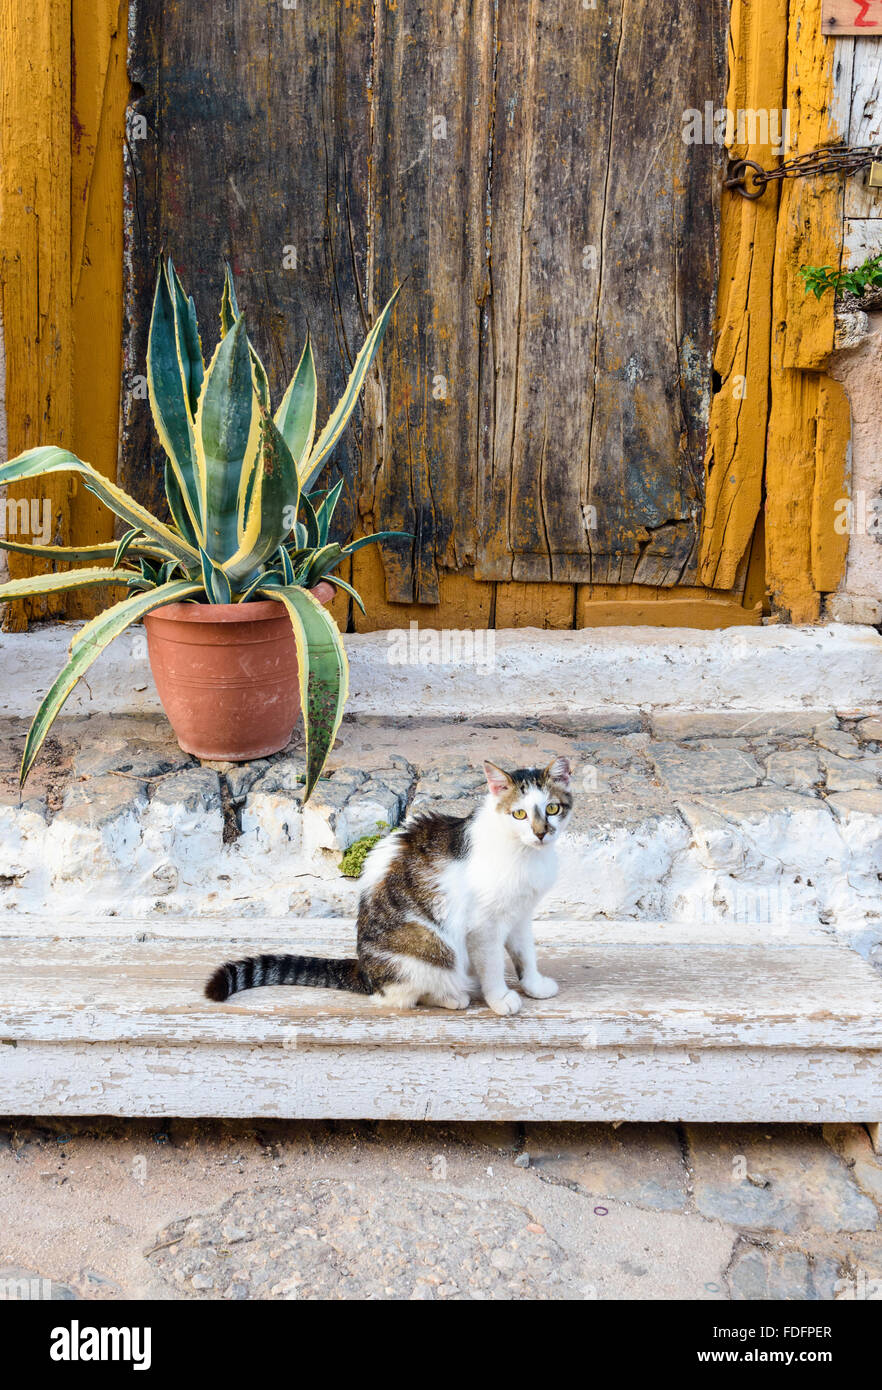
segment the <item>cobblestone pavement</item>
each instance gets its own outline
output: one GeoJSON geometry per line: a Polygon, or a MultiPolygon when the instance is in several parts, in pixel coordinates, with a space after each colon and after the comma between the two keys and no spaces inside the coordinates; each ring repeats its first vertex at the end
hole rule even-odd
{"type": "Polygon", "coordinates": [[[85,1299],[146,1298],[173,1299],[562,1299],[817,1300],[882,1298],[882,1163],[858,1126],[482,1125],[268,1122],[105,1122],[0,1121],[0,1295],[85,1299]]]}
{"type": "Polygon", "coordinates": [[[576,763],[576,808],[559,886],[542,910],[552,916],[693,920],[697,912],[725,920],[791,918],[865,933],[865,955],[878,950],[882,861],[882,719],[813,710],[769,715],[679,713],[495,723],[365,719],[345,720],[327,770],[306,807],[301,807],[303,759],[296,745],[277,757],[240,765],[199,763],[181,752],[163,718],[97,716],[59,720],[22,798],[17,789],[17,769],[26,727],[22,720],[0,721],[0,911],[118,913],[132,914],[351,914],[356,890],[339,872],[345,848],[425,805],[465,815],[481,790],[483,757],[514,765],[541,763],[564,751],[576,763]]]}

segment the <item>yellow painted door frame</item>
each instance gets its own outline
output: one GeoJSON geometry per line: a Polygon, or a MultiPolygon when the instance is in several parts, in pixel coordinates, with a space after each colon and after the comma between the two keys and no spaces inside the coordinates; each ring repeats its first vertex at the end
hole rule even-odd
{"type": "MultiPolygon", "coordinates": [[[[427,626],[580,626],[635,622],[709,627],[756,621],[764,583],[781,620],[812,621],[819,617],[822,593],[834,589],[844,569],[846,538],[834,534],[832,501],[845,493],[849,416],[842,389],[822,372],[833,342],[833,300],[806,299],[797,272],[801,264],[840,263],[842,238],[842,185],[837,178],[789,182],[751,204],[730,193],[723,199],[716,369],[721,384],[711,406],[700,588],[665,590],[584,585],[484,583],[467,573],[443,575],[438,608],[386,604],[379,556],[369,549],[359,553],[356,579],[367,600],[371,627],[398,626],[414,618],[427,626]]],[[[36,10],[22,0],[0,0],[0,303],[6,348],[6,411],[10,455],[42,442],[65,444],[112,477],[116,471],[123,307],[123,146],[128,86],[125,66],[128,0],[45,0],[36,10]]],[[[732,0],[728,108],[736,112],[789,111],[791,144],[800,153],[832,138],[834,43],[821,35],[819,0],[732,0]]],[[[15,495],[50,499],[55,542],[85,544],[112,535],[112,519],[90,496],[64,477],[15,488],[15,495]]],[[[770,166],[774,153],[749,132],[731,151],[770,166]]],[[[59,599],[30,604],[33,617],[61,613],[59,599]]],[[[89,601],[66,597],[66,616],[84,615],[89,601]]],[[[8,626],[25,624],[23,604],[7,614],[8,626]]],[[[29,562],[10,556],[12,575],[28,573],[29,562]]]]}
{"type": "MultiPolygon", "coordinates": [[[[22,0],[0,0],[0,304],[6,351],[6,412],[9,455],[48,442],[69,447],[112,478],[116,473],[121,363],[123,264],[123,144],[128,85],[126,74],[127,0],[43,0],[36,8],[22,0]]],[[[114,520],[87,492],[62,474],[10,489],[16,498],[37,499],[40,519],[46,500],[50,505],[52,543],[86,543],[112,538],[114,520]]],[[[9,606],[6,621],[10,628],[25,626],[26,616],[83,616],[93,611],[92,601],[71,595],[9,606]]],[[[10,553],[9,567],[12,578],[49,567],[10,553]]]]}
{"type": "MultiPolygon", "coordinates": [[[[833,296],[818,300],[805,294],[798,272],[801,265],[841,264],[844,184],[836,175],[770,185],[756,203],[731,194],[724,200],[716,368],[721,384],[712,404],[706,472],[706,506],[700,577],[719,589],[731,585],[758,523],[763,521],[766,581],[773,613],[783,621],[812,622],[820,616],[822,594],[835,589],[843,573],[848,537],[835,533],[833,501],[847,494],[847,453],[850,434],[849,406],[840,385],[824,374],[824,364],[833,347],[833,296]]],[[[804,153],[834,139],[834,41],[821,35],[821,0],[732,1],[728,110],[760,113],[786,110],[789,114],[791,155],[804,153]]],[[[735,140],[732,157],[754,159],[768,169],[775,166],[771,145],[735,140]]]]}

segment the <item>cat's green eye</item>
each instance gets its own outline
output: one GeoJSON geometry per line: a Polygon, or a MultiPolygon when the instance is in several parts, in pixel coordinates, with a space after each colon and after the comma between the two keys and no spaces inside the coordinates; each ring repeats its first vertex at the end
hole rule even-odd
{"type": "Polygon", "coordinates": [[[519,820],[525,820],[527,814],[525,810],[519,809],[512,812],[513,817],[519,820]]]}
{"type": "Polygon", "coordinates": [[[551,815],[555,815],[559,813],[561,809],[560,805],[556,803],[548,803],[546,806],[546,814],[551,815]]]}

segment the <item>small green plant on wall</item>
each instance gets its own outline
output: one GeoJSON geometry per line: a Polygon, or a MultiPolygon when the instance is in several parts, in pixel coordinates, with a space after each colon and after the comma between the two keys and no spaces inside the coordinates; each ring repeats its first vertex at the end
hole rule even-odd
{"type": "Polygon", "coordinates": [[[389,827],[386,821],[377,821],[377,834],[369,834],[352,843],[344,852],[341,859],[340,870],[342,875],[353,878],[360,878],[367,856],[377,843],[387,835],[389,827]]]}
{"type": "Polygon", "coordinates": [[[348,592],[363,610],[359,595],[333,570],[359,547],[402,534],[388,531],[343,546],[329,540],[329,527],[343,482],[324,492],[310,491],[348,422],[385,331],[398,291],[384,307],[358,354],[342,396],[316,440],[317,381],[309,337],[295,372],[274,414],[265,369],[247,334],[228,267],[220,311],[221,338],[208,366],[204,364],[195,311],[170,260],[159,268],[149,339],[147,369],[149,397],[156,429],[166,454],[165,488],[171,522],[161,520],[87,463],[59,446],[35,447],[0,467],[0,486],[59,472],[73,472],[128,528],[118,542],[80,547],[34,546],[0,538],[0,547],[37,558],[86,567],[19,579],[0,586],[0,602],[91,586],[119,586],[129,594],[75,632],[68,662],[44,698],[28,733],[20,774],[23,784],[55,719],[76,684],[110,642],[132,624],[165,605],[186,602],[221,606],[270,599],[284,605],[295,637],[306,739],[306,797],[319,777],[341,721],[348,688],[348,668],[341,635],[333,619],[310,590],[323,579],[348,592]]]}
{"type": "Polygon", "coordinates": [[[870,258],[854,269],[846,270],[834,270],[831,266],[811,267],[802,267],[799,272],[804,281],[806,293],[813,292],[819,301],[827,290],[833,290],[838,296],[848,292],[862,298],[868,290],[882,287],[882,253],[870,258]]]}

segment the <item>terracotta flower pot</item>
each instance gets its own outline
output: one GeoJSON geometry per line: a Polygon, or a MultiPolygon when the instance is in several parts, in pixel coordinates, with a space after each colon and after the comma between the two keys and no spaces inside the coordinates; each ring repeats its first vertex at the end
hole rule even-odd
{"type": "MultiPolygon", "coordinates": [[[[244,604],[217,605],[182,603],[171,604],[144,617],[150,663],[158,694],[181,748],[203,759],[234,762],[254,759],[280,751],[290,740],[301,709],[296,646],[290,621],[282,604],[271,599],[244,604]]],[[[335,591],[329,583],[321,582],[311,591],[323,603],[329,602],[335,591]]]]}

